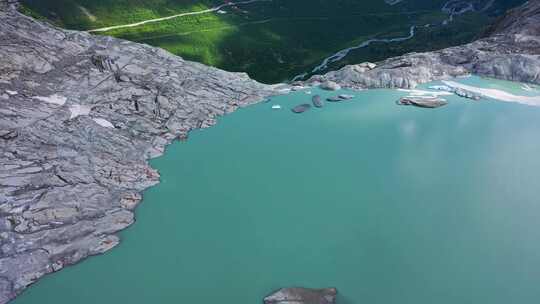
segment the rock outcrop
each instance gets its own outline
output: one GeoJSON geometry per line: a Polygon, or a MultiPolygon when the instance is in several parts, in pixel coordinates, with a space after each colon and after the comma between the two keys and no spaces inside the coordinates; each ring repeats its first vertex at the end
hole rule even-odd
{"type": "Polygon", "coordinates": [[[349,88],[413,88],[422,83],[471,74],[507,80],[540,84],[540,0],[531,0],[523,5],[510,11],[487,31],[487,37],[466,45],[444,49],[439,51],[423,53],[413,53],[398,57],[389,59],[369,67],[365,64],[347,66],[337,71],[330,72],[323,76],[317,75],[308,80],[306,84],[317,84],[336,83],[342,87],[349,88]]]}
{"type": "Polygon", "coordinates": [[[424,108],[438,108],[447,105],[447,104],[446,100],[437,97],[419,96],[407,96],[409,97],[404,97],[399,100],[397,104],[403,105],[407,105],[419,107],[424,108]]]}
{"type": "Polygon", "coordinates": [[[292,288],[283,288],[264,298],[264,304],[335,304],[337,293],[337,288],[311,289],[294,287],[292,288]]]}
{"type": "Polygon", "coordinates": [[[15,1],[0,0],[0,303],[5,303],[45,274],[57,271],[89,256],[105,252],[120,243],[116,233],[134,223],[133,210],[141,199],[141,191],[159,182],[159,174],[147,164],[147,160],[162,154],[166,145],[175,139],[185,139],[191,129],[211,127],[218,117],[274,94],[272,87],[260,84],[248,78],[246,74],[226,72],[200,64],[186,61],[163,50],[117,39],[58,29],[20,14],[15,9],[15,1]]]}
{"type": "Polygon", "coordinates": [[[335,82],[331,81],[325,81],[320,84],[320,88],[326,90],[333,91],[341,89],[341,86],[335,82]]]}

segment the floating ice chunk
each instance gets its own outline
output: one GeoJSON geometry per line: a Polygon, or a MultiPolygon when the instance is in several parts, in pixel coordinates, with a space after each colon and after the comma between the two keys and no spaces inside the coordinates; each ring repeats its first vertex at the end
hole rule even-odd
{"type": "Polygon", "coordinates": [[[272,109],[277,109],[275,110],[280,109],[281,109],[281,106],[279,105],[274,105],[273,104],[272,109]]]}
{"type": "Polygon", "coordinates": [[[424,96],[428,95],[433,96],[444,96],[453,95],[453,93],[445,91],[430,91],[414,89],[398,89],[398,91],[406,92],[410,95],[415,96],[424,96]]]}
{"type": "Polygon", "coordinates": [[[5,90],[6,93],[12,96],[17,95],[18,93],[17,91],[5,90]]]}
{"type": "Polygon", "coordinates": [[[525,96],[515,95],[501,90],[493,89],[489,89],[471,86],[452,81],[443,81],[444,84],[451,87],[456,88],[462,89],[467,91],[479,94],[486,97],[502,101],[515,102],[529,105],[540,106],[540,96],[525,96]]]}
{"type": "Polygon", "coordinates": [[[60,105],[64,105],[67,100],[67,98],[56,94],[54,94],[48,97],[38,96],[33,97],[31,98],[35,99],[49,103],[60,105]]]}
{"type": "Polygon", "coordinates": [[[523,84],[521,88],[524,90],[529,92],[536,91],[535,89],[527,84],[523,84]]]}
{"type": "Polygon", "coordinates": [[[71,113],[70,119],[73,119],[79,116],[83,115],[87,115],[90,113],[91,109],[89,106],[83,105],[75,104],[71,106],[70,107],[69,109],[71,113]]]}
{"type": "Polygon", "coordinates": [[[110,122],[109,121],[102,118],[94,118],[93,120],[99,125],[108,128],[114,128],[114,125],[110,122]]]}
{"type": "Polygon", "coordinates": [[[434,86],[429,86],[428,88],[432,90],[444,91],[448,92],[452,92],[455,90],[450,87],[445,85],[438,85],[434,86]]]}

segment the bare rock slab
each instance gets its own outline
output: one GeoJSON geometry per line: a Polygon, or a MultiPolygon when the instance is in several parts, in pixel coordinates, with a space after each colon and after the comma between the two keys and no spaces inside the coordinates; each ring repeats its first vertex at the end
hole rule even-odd
{"type": "Polygon", "coordinates": [[[448,104],[444,99],[436,97],[404,97],[400,99],[398,103],[401,105],[407,105],[419,107],[424,108],[438,108],[444,106],[448,104]]]}
{"type": "Polygon", "coordinates": [[[264,304],[334,304],[336,300],[337,293],[337,289],[335,288],[312,289],[306,288],[292,287],[294,288],[283,288],[264,298],[264,304]]]}

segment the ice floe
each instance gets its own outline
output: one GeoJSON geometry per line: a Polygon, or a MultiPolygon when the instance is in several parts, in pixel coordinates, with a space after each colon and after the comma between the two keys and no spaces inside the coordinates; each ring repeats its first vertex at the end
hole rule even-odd
{"type": "Polygon", "coordinates": [[[483,88],[467,85],[452,81],[443,81],[444,84],[448,86],[453,88],[457,88],[465,90],[482,95],[482,96],[502,101],[515,102],[529,105],[540,106],[540,96],[525,96],[515,95],[501,90],[495,89],[491,89],[483,88]]]}
{"type": "Polygon", "coordinates": [[[535,88],[532,87],[527,84],[523,84],[521,88],[526,91],[531,92],[536,91],[535,88]]]}
{"type": "Polygon", "coordinates": [[[442,90],[435,91],[431,91],[415,89],[398,89],[398,91],[407,92],[409,95],[414,96],[445,96],[452,95],[454,94],[448,91],[440,91],[442,90]]]}

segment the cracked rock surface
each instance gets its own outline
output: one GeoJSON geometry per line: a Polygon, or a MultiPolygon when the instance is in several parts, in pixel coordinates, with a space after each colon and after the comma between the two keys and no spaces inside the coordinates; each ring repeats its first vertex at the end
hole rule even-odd
{"type": "Polygon", "coordinates": [[[540,84],[540,0],[531,0],[523,5],[510,11],[500,20],[494,24],[486,34],[487,37],[462,46],[453,47],[434,52],[420,53],[413,53],[383,61],[377,65],[361,64],[347,66],[337,71],[330,72],[323,76],[315,75],[306,84],[313,84],[333,82],[343,87],[359,89],[368,88],[413,88],[420,84],[427,82],[472,74],[512,81],[540,84]]]}
{"type": "Polygon", "coordinates": [[[147,164],[147,160],[163,153],[165,146],[175,139],[185,139],[191,129],[209,127],[216,123],[216,118],[274,94],[272,87],[260,84],[239,73],[230,73],[196,63],[185,61],[160,49],[108,37],[94,36],[84,33],[61,30],[19,14],[15,9],[16,1],[0,0],[0,303],[5,303],[45,274],[60,270],[89,256],[105,252],[120,243],[116,233],[134,223],[133,210],[141,199],[141,191],[159,182],[159,174],[147,164]]]}

